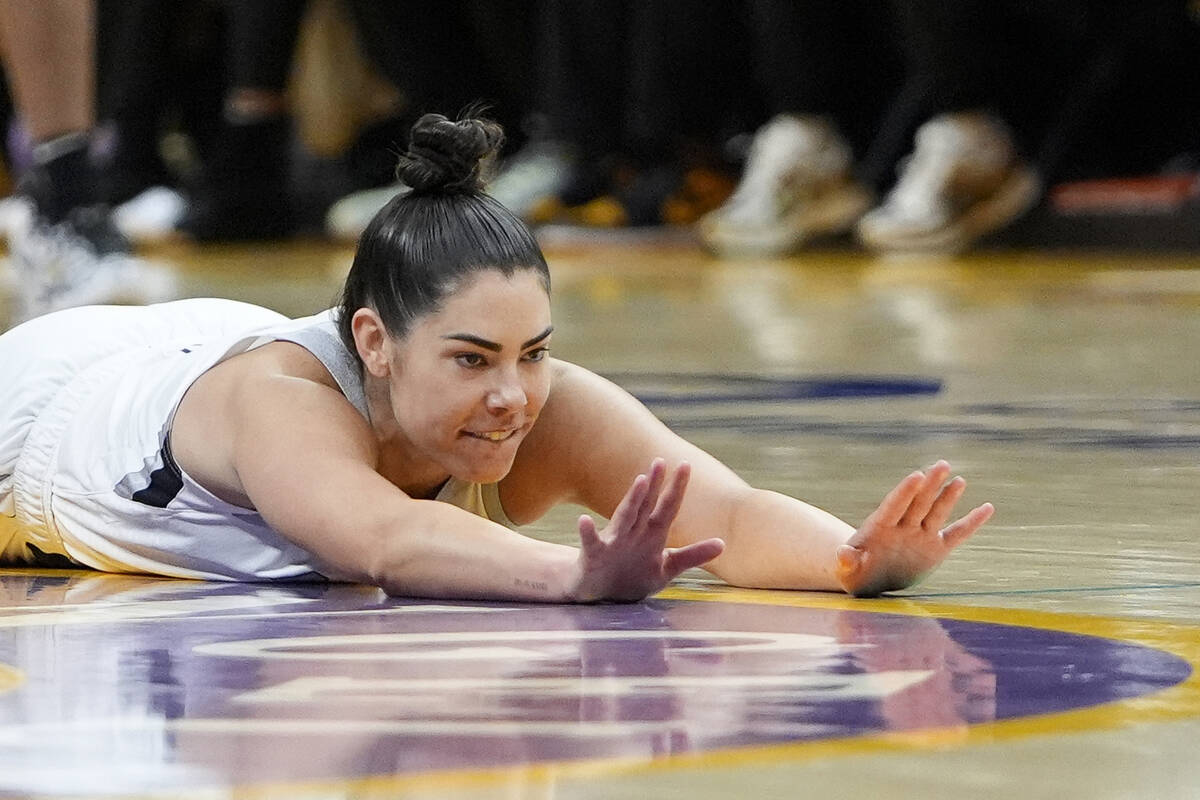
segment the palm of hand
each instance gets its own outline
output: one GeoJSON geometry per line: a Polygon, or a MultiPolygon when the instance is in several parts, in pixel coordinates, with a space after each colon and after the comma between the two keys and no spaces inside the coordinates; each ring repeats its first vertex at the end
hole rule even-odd
{"type": "Polygon", "coordinates": [[[946,461],[940,461],[924,472],[913,472],[893,489],[850,539],[836,551],[838,579],[848,593],[858,596],[872,596],[912,585],[944,560],[954,548],[981,527],[993,513],[993,506],[985,503],[947,527],[942,528],[965,489],[965,482],[960,476],[946,483],[951,467],[946,461]]]}
{"type": "Polygon", "coordinates": [[[636,602],[659,591],[681,572],[707,562],[719,555],[724,545],[720,539],[711,539],[675,549],[665,549],[668,532],[681,506],[691,468],[685,461],[667,480],[664,462],[655,458],[648,475],[638,475],[603,531],[597,531],[594,520],[585,515],[579,521],[581,548],[578,564],[578,578],[573,596],[577,602],[611,601],[636,602]]]}

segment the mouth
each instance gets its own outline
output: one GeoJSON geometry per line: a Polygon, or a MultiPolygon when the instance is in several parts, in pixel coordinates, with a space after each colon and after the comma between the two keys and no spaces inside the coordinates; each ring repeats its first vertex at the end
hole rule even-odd
{"type": "Polygon", "coordinates": [[[468,431],[464,431],[464,434],[469,437],[496,443],[502,442],[516,435],[520,429],[505,429],[501,430],[478,432],[468,431]]]}

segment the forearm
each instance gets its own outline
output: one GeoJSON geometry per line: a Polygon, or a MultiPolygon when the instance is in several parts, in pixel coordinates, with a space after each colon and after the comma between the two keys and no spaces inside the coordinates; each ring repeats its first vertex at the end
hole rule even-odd
{"type": "Polygon", "coordinates": [[[532,539],[445,503],[433,501],[407,501],[404,516],[375,520],[371,538],[377,543],[363,563],[363,579],[393,595],[441,598],[507,600],[541,602],[571,602],[578,579],[578,548],[532,539]]]}
{"type": "Polygon", "coordinates": [[[729,530],[722,535],[726,542],[725,553],[706,567],[728,583],[742,587],[827,591],[841,591],[842,587],[836,575],[836,548],[847,541],[854,532],[853,527],[827,512],[790,497],[769,490],[749,489],[740,495],[729,516],[729,530]]]}

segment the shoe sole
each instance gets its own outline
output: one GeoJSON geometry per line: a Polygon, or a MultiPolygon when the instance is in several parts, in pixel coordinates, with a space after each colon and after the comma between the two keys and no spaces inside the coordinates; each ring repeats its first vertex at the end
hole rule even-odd
{"type": "Polygon", "coordinates": [[[714,226],[705,226],[702,220],[698,225],[703,243],[714,254],[723,258],[765,258],[791,255],[816,238],[841,234],[851,229],[855,223],[870,207],[871,197],[865,190],[848,185],[825,196],[818,202],[805,207],[802,211],[788,215],[776,227],[748,232],[732,230],[719,230],[714,226]]]}
{"type": "Polygon", "coordinates": [[[1034,205],[1041,194],[1041,182],[1032,170],[1021,170],[1009,179],[994,196],[972,206],[952,224],[938,230],[908,235],[889,233],[874,233],[860,224],[857,237],[862,244],[874,250],[888,252],[928,252],[949,253],[962,252],[980,238],[1005,226],[1020,217],[1034,205]]]}

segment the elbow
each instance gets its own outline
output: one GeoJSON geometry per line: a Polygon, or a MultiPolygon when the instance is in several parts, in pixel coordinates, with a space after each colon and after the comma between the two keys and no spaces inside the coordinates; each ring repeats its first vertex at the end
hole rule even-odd
{"type": "Polygon", "coordinates": [[[362,582],[377,586],[390,596],[397,596],[405,594],[405,587],[411,583],[406,578],[413,568],[414,554],[404,541],[406,537],[399,535],[393,529],[385,532],[381,530],[378,534],[370,537],[369,553],[364,554],[360,569],[362,582]]]}

